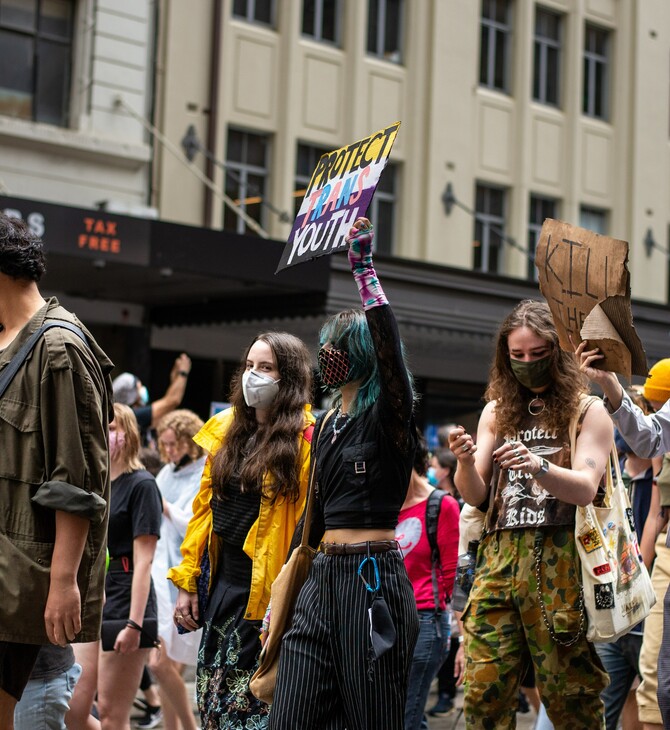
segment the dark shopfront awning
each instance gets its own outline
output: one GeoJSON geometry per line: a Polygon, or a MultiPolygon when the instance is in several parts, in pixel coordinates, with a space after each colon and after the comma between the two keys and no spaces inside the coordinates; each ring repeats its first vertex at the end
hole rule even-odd
{"type": "Polygon", "coordinates": [[[279,316],[292,316],[312,311],[323,311],[330,278],[329,261],[322,259],[274,275],[284,243],[224,231],[207,229],[32,200],[0,196],[0,208],[24,219],[44,241],[48,257],[48,272],[43,283],[44,288],[83,299],[117,301],[143,305],[147,309],[149,322],[156,325],[224,322],[242,317],[261,318],[272,312],[279,316]]]}

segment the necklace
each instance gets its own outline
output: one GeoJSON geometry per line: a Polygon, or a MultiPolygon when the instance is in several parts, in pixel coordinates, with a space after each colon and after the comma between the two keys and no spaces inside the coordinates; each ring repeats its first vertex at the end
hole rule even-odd
{"type": "Polygon", "coordinates": [[[528,405],[528,411],[530,415],[534,416],[538,416],[543,413],[546,408],[546,404],[544,400],[538,396],[537,396],[531,400],[528,405]]]}
{"type": "Polygon", "coordinates": [[[333,427],[332,425],[333,436],[330,443],[334,443],[339,435],[346,427],[349,422],[348,415],[342,413],[339,406],[333,420],[333,427]],[[340,428],[337,427],[340,417],[341,415],[345,420],[340,428]]]}

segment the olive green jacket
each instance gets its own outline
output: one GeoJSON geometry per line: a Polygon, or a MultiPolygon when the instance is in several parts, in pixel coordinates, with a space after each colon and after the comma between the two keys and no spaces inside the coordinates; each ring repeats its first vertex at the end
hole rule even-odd
{"type": "Polygon", "coordinates": [[[95,641],[99,636],[102,609],[110,481],[107,441],[108,424],[112,407],[111,362],[76,317],[63,309],[53,297],[29,322],[10,345],[0,353],[0,374],[24,341],[47,320],[59,319],[79,325],[88,337],[90,348],[76,334],[59,327],[50,328],[42,336],[0,400],[0,641],[36,644],[48,643],[44,621],[55,535],[55,511],[59,510],[83,516],[90,520],[90,528],[77,578],[81,596],[82,630],[75,641],[95,641]]]}

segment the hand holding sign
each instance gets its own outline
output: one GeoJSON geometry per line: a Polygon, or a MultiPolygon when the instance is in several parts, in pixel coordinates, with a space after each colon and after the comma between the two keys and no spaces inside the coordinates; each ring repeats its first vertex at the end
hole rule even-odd
{"type": "Polygon", "coordinates": [[[632,323],[629,275],[626,265],[628,256],[628,242],[610,238],[557,220],[547,219],[543,225],[536,252],[536,262],[541,290],[552,312],[562,349],[572,352],[573,344],[588,339],[589,349],[599,348],[602,357],[591,360],[590,366],[622,374],[629,378],[632,374],[647,375],[646,356],[632,323]]]}
{"type": "Polygon", "coordinates": [[[312,176],[280,261],[277,271],[317,257],[343,250],[347,245],[347,235],[354,222],[367,211],[381,174],[388,161],[400,124],[399,122],[347,146],[323,155],[320,159],[312,176]]]}

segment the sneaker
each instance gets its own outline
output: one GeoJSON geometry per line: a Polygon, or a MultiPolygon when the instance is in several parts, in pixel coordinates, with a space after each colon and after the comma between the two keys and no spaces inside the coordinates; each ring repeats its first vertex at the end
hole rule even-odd
{"type": "Polygon", "coordinates": [[[446,715],[453,709],[453,701],[447,694],[439,694],[437,703],[433,707],[428,710],[428,715],[434,717],[438,717],[446,715]]]}
{"type": "Polygon", "coordinates": [[[152,706],[147,704],[147,708],[144,716],[135,723],[138,728],[153,728],[159,724],[162,720],[162,710],[160,706],[152,706]]]}

